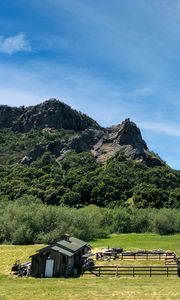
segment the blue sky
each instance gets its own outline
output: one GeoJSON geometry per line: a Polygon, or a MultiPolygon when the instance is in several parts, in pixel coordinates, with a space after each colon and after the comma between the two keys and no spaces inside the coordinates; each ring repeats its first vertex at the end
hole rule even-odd
{"type": "Polygon", "coordinates": [[[103,126],[108,126],[120,123],[128,117],[137,123],[150,149],[156,152],[172,167],[180,170],[180,82],[180,0],[53,0],[7,0],[0,3],[0,104],[15,106],[36,104],[50,98],[57,98],[94,118],[103,126]]]}

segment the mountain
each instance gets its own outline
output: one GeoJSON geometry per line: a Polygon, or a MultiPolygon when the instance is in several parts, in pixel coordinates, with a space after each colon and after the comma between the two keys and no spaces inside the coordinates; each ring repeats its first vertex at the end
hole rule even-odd
{"type": "Polygon", "coordinates": [[[118,125],[107,128],[103,128],[95,121],[86,115],[76,111],[67,105],[55,99],[50,99],[41,104],[35,106],[27,107],[12,108],[7,106],[0,106],[0,128],[10,128],[13,132],[20,133],[27,133],[33,130],[41,130],[52,136],[51,132],[61,129],[74,131],[74,133],[67,137],[60,138],[55,136],[54,138],[45,142],[39,141],[33,145],[30,151],[23,151],[24,157],[20,158],[22,163],[28,163],[33,161],[42,156],[46,151],[50,151],[54,155],[60,160],[63,159],[66,153],[72,150],[76,151],[78,153],[85,151],[90,151],[96,157],[98,162],[103,164],[106,163],[109,158],[113,157],[116,153],[120,152],[124,153],[127,158],[136,159],[140,161],[145,162],[148,166],[163,165],[163,161],[156,155],[152,155],[145,142],[142,138],[140,130],[137,128],[136,124],[127,119],[118,125]]]}
{"type": "Polygon", "coordinates": [[[9,200],[13,201],[27,195],[39,198],[44,203],[55,205],[63,204],[65,205],[79,207],[90,204],[101,206],[134,206],[138,208],[153,207],[159,208],[164,207],[180,207],[180,172],[173,170],[156,154],[149,150],[147,144],[143,139],[140,131],[136,124],[129,119],[124,120],[121,124],[103,129],[95,120],[75,110],[58,100],[51,99],[37,106],[13,108],[6,106],[0,106],[0,200],[9,200]]]}
{"type": "Polygon", "coordinates": [[[18,108],[16,107],[11,107],[4,105],[0,105],[0,128],[12,128],[12,130],[19,132],[27,132],[33,129],[37,129],[50,128],[59,129],[63,128],[67,130],[81,131],[90,128],[100,128],[100,126],[92,119],[86,115],[81,113],[74,110],[69,106],[55,99],[50,99],[38,105],[27,107],[22,106],[18,108]]]}

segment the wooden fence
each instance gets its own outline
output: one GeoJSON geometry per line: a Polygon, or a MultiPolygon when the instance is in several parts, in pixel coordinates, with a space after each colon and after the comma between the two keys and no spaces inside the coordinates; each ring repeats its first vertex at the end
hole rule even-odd
{"type": "Polygon", "coordinates": [[[103,276],[113,276],[117,277],[126,276],[146,276],[150,277],[155,276],[179,276],[180,278],[180,270],[176,264],[176,266],[172,265],[174,266],[96,266],[86,269],[83,270],[83,276],[86,275],[94,275],[98,277],[103,276]]]}
{"type": "Polygon", "coordinates": [[[123,253],[119,255],[119,259],[122,260],[137,260],[135,259],[140,260],[165,260],[165,261],[170,259],[174,259],[175,258],[175,254],[174,253],[168,254],[140,254],[136,253],[133,255],[124,255],[123,253]]]}
{"type": "Polygon", "coordinates": [[[96,259],[99,260],[112,260],[110,259],[117,260],[164,260],[165,262],[171,260],[175,261],[176,256],[175,253],[159,254],[152,254],[146,253],[148,254],[142,254],[136,253],[129,255],[122,253],[120,254],[116,255],[118,256],[112,254],[111,256],[107,256],[103,255],[104,256],[97,256],[96,254],[96,259]]]}

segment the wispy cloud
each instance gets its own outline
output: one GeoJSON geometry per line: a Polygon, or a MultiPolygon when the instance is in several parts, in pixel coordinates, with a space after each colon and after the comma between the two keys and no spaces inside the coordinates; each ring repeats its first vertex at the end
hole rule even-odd
{"type": "Polygon", "coordinates": [[[174,136],[180,138],[180,128],[176,123],[176,125],[164,123],[152,122],[139,122],[140,127],[144,129],[147,129],[153,131],[159,132],[167,135],[174,136]]]}
{"type": "Polygon", "coordinates": [[[1,35],[0,38],[0,52],[5,53],[11,55],[17,53],[17,52],[30,51],[31,49],[30,45],[24,33],[21,33],[19,34],[6,37],[1,35]]]}
{"type": "Polygon", "coordinates": [[[150,95],[154,92],[154,88],[150,86],[146,86],[133,89],[122,88],[100,76],[96,76],[79,68],[61,66],[57,66],[53,63],[37,63],[34,66],[26,64],[26,71],[24,66],[20,67],[16,67],[11,65],[0,64],[0,69],[3,71],[0,74],[0,104],[18,105],[32,105],[46,99],[55,97],[65,102],[78,110],[80,110],[94,118],[103,126],[108,126],[122,122],[125,118],[129,117],[134,120],[136,115],[141,115],[139,108],[139,97],[143,102],[143,97],[150,95]]]}
{"type": "Polygon", "coordinates": [[[154,86],[149,86],[151,85],[147,86],[138,87],[134,89],[123,91],[122,89],[118,88],[118,90],[114,90],[112,93],[113,96],[118,96],[122,98],[130,100],[130,99],[133,100],[139,99],[143,97],[149,96],[155,94],[156,90],[156,87],[154,86]]]}

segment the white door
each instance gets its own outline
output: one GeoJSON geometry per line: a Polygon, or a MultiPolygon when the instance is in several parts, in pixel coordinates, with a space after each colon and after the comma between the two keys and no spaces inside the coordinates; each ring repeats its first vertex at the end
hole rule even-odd
{"type": "Polygon", "coordinates": [[[53,274],[54,260],[52,259],[47,259],[46,262],[45,273],[45,277],[48,277],[49,278],[53,276],[53,274]]]}

